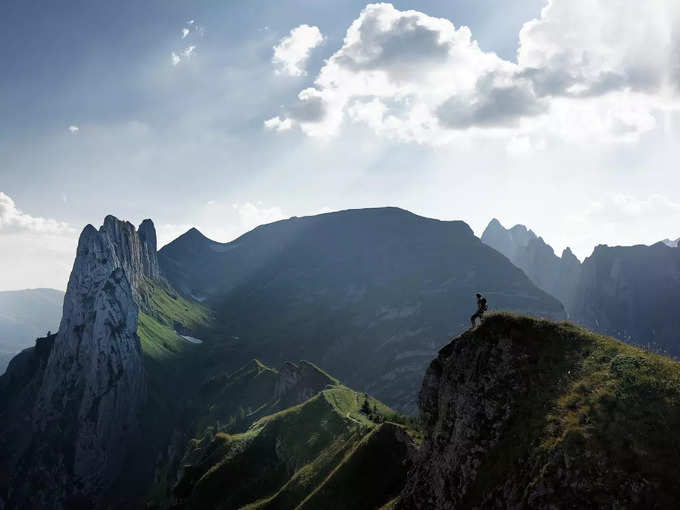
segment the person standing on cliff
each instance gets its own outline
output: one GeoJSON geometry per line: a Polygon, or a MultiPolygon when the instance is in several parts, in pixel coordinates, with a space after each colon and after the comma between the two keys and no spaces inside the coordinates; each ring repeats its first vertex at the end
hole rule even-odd
{"type": "Polygon", "coordinates": [[[483,314],[487,311],[487,301],[485,297],[480,293],[476,293],[477,303],[477,310],[471,317],[472,328],[476,327],[476,319],[479,318],[480,320],[480,325],[483,318],[483,314]]]}

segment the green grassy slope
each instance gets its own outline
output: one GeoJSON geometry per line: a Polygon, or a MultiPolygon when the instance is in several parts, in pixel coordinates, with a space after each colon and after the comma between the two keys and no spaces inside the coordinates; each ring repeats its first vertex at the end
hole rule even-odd
{"type": "MultiPolygon", "coordinates": [[[[680,487],[677,483],[677,469],[680,455],[680,363],[605,336],[592,333],[570,324],[499,314],[490,318],[485,327],[491,329],[516,328],[522,331],[522,335],[513,335],[514,340],[523,342],[538,353],[533,389],[516,409],[503,442],[484,467],[475,490],[480,495],[493,486],[497,485],[515,465],[517,458],[553,459],[556,453],[568,457],[583,473],[599,471],[599,462],[608,464],[611,485],[630,483],[633,477],[653,480],[658,485],[657,500],[663,506],[680,500],[680,487]]],[[[494,341],[492,336],[485,336],[486,341],[494,341]]]]}
{"type": "Polygon", "coordinates": [[[478,329],[466,332],[444,347],[429,369],[421,394],[421,407],[426,418],[424,447],[428,450],[411,473],[400,507],[411,510],[441,489],[436,481],[440,475],[453,482],[443,489],[452,491],[444,497],[463,508],[505,506],[535,508],[583,508],[587,507],[672,508],[680,499],[677,471],[680,460],[680,363],[569,324],[502,313],[491,314],[478,329]],[[435,438],[456,437],[459,442],[454,450],[435,438]],[[474,462],[479,467],[472,474],[456,467],[474,462]],[[457,435],[456,430],[470,430],[464,438],[457,435]]]}
{"type": "MultiPolygon", "coordinates": [[[[315,498],[322,500],[335,498],[344,491],[351,491],[354,483],[348,473],[355,473],[368,481],[372,477],[377,483],[361,488],[365,501],[376,501],[375,509],[395,496],[403,482],[407,467],[405,461],[408,440],[405,432],[398,436],[393,430],[402,430],[401,426],[393,424],[377,424],[399,416],[380,402],[336,383],[302,403],[257,420],[244,433],[207,435],[192,442],[183,462],[186,466],[174,494],[182,503],[181,508],[208,508],[293,509],[300,506],[308,495],[323,487],[315,498]],[[341,466],[353,466],[359,458],[364,471],[341,466]]],[[[309,502],[303,508],[315,508],[309,502]]]]}
{"type": "MultiPolygon", "coordinates": [[[[146,499],[150,497],[146,492],[153,476],[158,453],[168,449],[174,429],[177,425],[185,404],[185,400],[200,379],[200,372],[206,352],[206,345],[192,343],[181,337],[178,331],[202,338],[213,328],[211,311],[200,304],[181,297],[168,286],[162,283],[146,280],[141,291],[146,299],[144,310],[138,313],[138,330],[146,373],[147,401],[140,417],[141,438],[127,463],[128,467],[118,483],[122,489],[139,486],[146,479],[147,484],[139,494],[139,499],[146,499]]],[[[154,484],[153,493],[165,493],[168,489],[161,484],[154,484]]]]}

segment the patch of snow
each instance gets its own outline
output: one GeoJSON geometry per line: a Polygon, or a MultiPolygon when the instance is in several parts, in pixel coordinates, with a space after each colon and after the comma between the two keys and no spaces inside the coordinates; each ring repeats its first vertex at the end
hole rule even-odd
{"type": "Polygon", "coordinates": [[[188,341],[195,344],[202,344],[203,342],[203,341],[197,338],[191,336],[185,335],[179,335],[183,338],[188,341]]]}

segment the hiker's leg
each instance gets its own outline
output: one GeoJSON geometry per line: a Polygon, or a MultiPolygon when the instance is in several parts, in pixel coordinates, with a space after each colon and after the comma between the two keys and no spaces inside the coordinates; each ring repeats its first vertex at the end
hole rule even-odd
{"type": "Polygon", "coordinates": [[[476,319],[479,315],[480,314],[476,313],[472,315],[470,320],[473,328],[476,324],[475,321],[476,319]]]}

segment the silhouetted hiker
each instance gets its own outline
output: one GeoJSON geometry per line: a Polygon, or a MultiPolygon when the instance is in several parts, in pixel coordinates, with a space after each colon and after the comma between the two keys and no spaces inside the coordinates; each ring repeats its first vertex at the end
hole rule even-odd
{"type": "Polygon", "coordinates": [[[479,293],[476,294],[477,302],[477,310],[471,317],[471,321],[473,329],[476,324],[476,319],[479,318],[481,323],[482,318],[485,311],[487,311],[487,302],[486,298],[479,293]]]}

